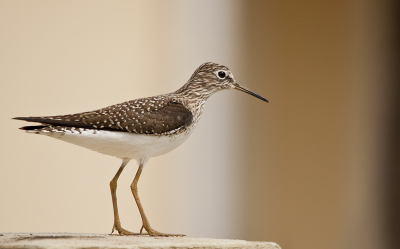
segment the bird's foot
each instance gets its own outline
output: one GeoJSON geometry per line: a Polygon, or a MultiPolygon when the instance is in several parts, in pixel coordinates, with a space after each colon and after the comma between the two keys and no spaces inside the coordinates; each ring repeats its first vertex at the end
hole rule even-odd
{"type": "Polygon", "coordinates": [[[111,234],[113,234],[114,230],[118,230],[116,231],[120,234],[118,235],[139,235],[141,234],[131,232],[121,227],[121,225],[114,225],[112,230],[111,234]]]}
{"type": "Polygon", "coordinates": [[[183,237],[187,235],[179,234],[172,234],[162,233],[155,230],[150,227],[144,227],[143,224],[140,230],[140,234],[142,234],[143,227],[146,230],[148,235],[158,237],[156,236],[165,237],[183,237]]]}

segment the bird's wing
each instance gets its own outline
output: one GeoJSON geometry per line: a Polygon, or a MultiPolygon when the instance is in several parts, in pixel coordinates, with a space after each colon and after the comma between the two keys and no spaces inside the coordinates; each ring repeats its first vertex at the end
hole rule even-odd
{"type": "MultiPolygon", "coordinates": [[[[130,132],[141,134],[153,134],[158,135],[165,134],[184,127],[191,123],[193,116],[192,112],[186,108],[183,104],[164,97],[158,98],[146,98],[134,100],[111,106],[94,111],[68,115],[56,116],[34,117],[16,117],[15,119],[41,123],[50,126],[62,126],[89,129],[106,130],[130,132]]],[[[26,130],[33,130],[36,126],[28,126],[20,128],[26,130]]],[[[44,126],[37,126],[38,129],[44,126]]]]}

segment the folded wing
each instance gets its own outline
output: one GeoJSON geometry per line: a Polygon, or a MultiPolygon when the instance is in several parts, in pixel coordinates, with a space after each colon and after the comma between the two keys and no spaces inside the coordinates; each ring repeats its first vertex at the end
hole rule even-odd
{"type": "Polygon", "coordinates": [[[101,109],[89,112],[58,116],[30,117],[17,117],[13,119],[42,123],[42,125],[34,126],[26,126],[19,128],[25,130],[33,130],[40,129],[51,126],[57,126],[114,131],[131,132],[141,134],[153,134],[158,135],[170,133],[178,129],[182,129],[192,122],[193,116],[191,112],[181,103],[161,98],[159,99],[146,98],[126,102],[101,109]]]}

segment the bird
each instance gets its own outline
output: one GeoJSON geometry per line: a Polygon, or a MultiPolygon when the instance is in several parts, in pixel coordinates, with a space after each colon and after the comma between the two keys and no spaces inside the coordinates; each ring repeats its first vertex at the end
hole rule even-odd
{"type": "Polygon", "coordinates": [[[44,135],[77,145],[94,151],[121,159],[122,163],[117,172],[110,182],[114,220],[111,235],[115,230],[121,235],[142,235],[144,228],[149,236],[185,236],[180,234],[172,234],[159,232],[151,227],[138,195],[138,182],[143,168],[151,157],[159,156],[169,152],[181,145],[195,129],[203,113],[205,102],[211,95],[222,90],[234,89],[242,91],[266,102],[268,100],[236,82],[234,76],[228,67],[216,63],[208,62],[199,66],[188,80],[181,88],[174,92],[151,97],[135,99],[92,111],[66,115],[26,117],[16,117],[12,119],[39,123],[31,126],[24,126],[20,128],[28,133],[44,135]],[[123,228],[119,217],[116,192],[118,179],[125,167],[133,158],[138,162],[138,169],[130,187],[140,213],[142,221],[142,226],[139,233],[134,233],[123,228]]]}

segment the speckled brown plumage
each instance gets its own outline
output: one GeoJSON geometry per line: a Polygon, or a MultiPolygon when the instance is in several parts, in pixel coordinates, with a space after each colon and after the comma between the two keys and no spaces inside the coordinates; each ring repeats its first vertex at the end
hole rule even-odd
{"type": "MultiPolygon", "coordinates": [[[[81,128],[86,129],[91,129],[130,132],[141,134],[152,134],[156,135],[167,134],[173,131],[176,131],[185,127],[191,123],[193,118],[192,112],[187,109],[181,103],[175,102],[170,98],[166,96],[157,96],[129,101],[114,105],[94,111],[60,116],[28,117],[17,117],[15,119],[41,123],[47,125],[48,131],[60,130],[60,127],[74,127],[77,131],[81,128]]],[[[27,126],[20,128],[24,130],[41,129],[46,127],[27,126]]]]}

